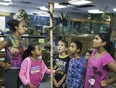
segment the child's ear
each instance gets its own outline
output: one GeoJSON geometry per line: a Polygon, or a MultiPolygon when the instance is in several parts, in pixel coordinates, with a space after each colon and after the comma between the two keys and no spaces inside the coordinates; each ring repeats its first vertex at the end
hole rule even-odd
{"type": "Polygon", "coordinates": [[[15,27],[16,31],[18,28],[16,25],[15,27]]]}
{"type": "Polygon", "coordinates": [[[67,48],[64,50],[67,51],[69,49],[67,48]]]}
{"type": "Polygon", "coordinates": [[[35,52],[32,50],[31,53],[32,54],[35,52]]]}
{"type": "Polygon", "coordinates": [[[80,49],[77,49],[78,54],[80,51],[80,49]]]}
{"type": "Polygon", "coordinates": [[[103,46],[107,45],[106,44],[106,42],[103,42],[103,46]]]}

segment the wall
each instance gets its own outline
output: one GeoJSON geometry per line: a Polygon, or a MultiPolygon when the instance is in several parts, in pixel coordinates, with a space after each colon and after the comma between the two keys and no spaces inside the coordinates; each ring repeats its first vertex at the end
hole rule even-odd
{"type": "Polygon", "coordinates": [[[0,17],[0,29],[5,29],[5,17],[0,17]]]}

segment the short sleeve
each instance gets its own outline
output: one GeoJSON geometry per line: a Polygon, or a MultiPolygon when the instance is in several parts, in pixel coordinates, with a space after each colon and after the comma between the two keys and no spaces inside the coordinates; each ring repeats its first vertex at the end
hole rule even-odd
{"type": "Polygon", "coordinates": [[[70,57],[68,55],[67,60],[67,62],[65,70],[66,75],[67,74],[69,65],[70,57]]]}
{"type": "Polygon", "coordinates": [[[114,60],[110,54],[108,53],[107,53],[103,56],[102,60],[103,66],[104,66],[112,62],[114,62],[114,60]]]}
{"type": "Polygon", "coordinates": [[[57,55],[53,57],[53,66],[55,70],[57,66],[56,65],[56,60],[58,57],[58,55],[57,55]]]}
{"type": "Polygon", "coordinates": [[[7,47],[12,46],[11,36],[9,36],[5,38],[4,41],[7,41],[8,45],[9,46],[7,47]]]}

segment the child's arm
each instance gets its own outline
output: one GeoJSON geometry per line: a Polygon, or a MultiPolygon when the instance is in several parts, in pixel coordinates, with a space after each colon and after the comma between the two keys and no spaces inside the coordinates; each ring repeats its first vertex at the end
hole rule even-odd
{"type": "Polygon", "coordinates": [[[65,82],[62,84],[62,88],[65,88],[66,87],[66,83],[65,82]]]}
{"type": "MultiPolygon", "coordinates": [[[[108,85],[112,84],[116,82],[116,76],[112,78],[109,78],[111,79],[101,81],[101,86],[105,86],[104,87],[108,85]]],[[[115,61],[113,62],[109,62],[111,63],[107,64],[107,67],[110,69],[108,70],[112,70],[111,71],[116,73],[116,62],[115,61]]]]}
{"type": "Polygon", "coordinates": [[[26,60],[22,62],[21,67],[19,72],[19,76],[22,82],[25,86],[30,82],[28,81],[30,80],[26,79],[27,74],[28,62],[26,60]]]}
{"type": "Polygon", "coordinates": [[[116,73],[116,61],[112,62],[110,62],[107,66],[109,69],[110,70],[115,73],[116,73]]]}
{"type": "MultiPolygon", "coordinates": [[[[51,70],[47,68],[47,67],[43,61],[42,61],[46,68],[45,74],[46,73],[50,74],[51,70]]],[[[56,73],[62,70],[58,68],[59,69],[53,70],[52,71],[54,75],[56,73]]]]}
{"type": "Polygon", "coordinates": [[[104,87],[105,87],[111,84],[116,83],[116,76],[108,80],[102,80],[101,82],[101,86],[104,87]]]}
{"type": "Polygon", "coordinates": [[[55,87],[58,87],[58,84],[56,80],[55,79],[54,77],[53,79],[53,83],[55,87]]]}
{"type": "Polygon", "coordinates": [[[64,75],[60,81],[58,82],[58,86],[59,86],[64,82],[66,78],[66,74],[64,74],[64,75]]]}

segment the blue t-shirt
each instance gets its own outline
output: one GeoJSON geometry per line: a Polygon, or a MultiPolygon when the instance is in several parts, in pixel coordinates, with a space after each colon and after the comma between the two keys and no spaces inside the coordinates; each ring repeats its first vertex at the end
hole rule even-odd
{"type": "Polygon", "coordinates": [[[66,87],[69,88],[83,88],[83,84],[84,86],[83,82],[84,84],[84,69],[85,71],[84,66],[82,59],[83,58],[76,59],[72,58],[69,63],[68,71],[66,81],[66,87]]]}

